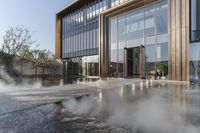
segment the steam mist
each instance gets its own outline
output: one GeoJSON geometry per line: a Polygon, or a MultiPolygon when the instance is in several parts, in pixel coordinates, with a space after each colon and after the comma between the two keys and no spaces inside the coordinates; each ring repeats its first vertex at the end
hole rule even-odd
{"type": "MultiPolygon", "coordinates": [[[[200,121],[196,121],[195,123],[191,120],[192,116],[195,116],[195,119],[200,119],[200,112],[197,112],[200,108],[196,107],[196,105],[190,105],[190,103],[182,104],[180,101],[180,104],[173,102],[173,97],[171,103],[169,96],[174,91],[168,87],[170,86],[165,86],[161,89],[158,87],[154,88],[142,88],[138,87],[134,89],[130,87],[122,87],[118,89],[109,89],[97,90],[97,95],[95,94],[88,97],[84,97],[82,100],[71,99],[68,101],[64,102],[64,107],[72,112],[80,114],[86,114],[104,120],[108,125],[112,126],[123,127],[131,132],[142,133],[200,133],[200,121]],[[195,109],[196,112],[194,112],[194,107],[195,109]]],[[[188,94],[187,90],[181,90],[187,92],[188,94]]],[[[198,100],[199,98],[195,99],[198,100]]]]}
{"type": "MultiPolygon", "coordinates": [[[[86,83],[78,83],[81,84],[85,84],[95,86],[102,89],[97,89],[97,93],[86,96],[80,99],[71,98],[63,103],[64,109],[70,111],[74,113],[86,115],[96,117],[111,126],[121,127],[131,132],[140,133],[200,133],[200,95],[199,97],[200,91],[191,89],[184,89],[184,86],[178,85],[159,85],[155,84],[152,88],[145,87],[144,88],[142,84],[136,87],[135,85],[130,85],[133,80],[116,80],[104,81],[100,80],[96,82],[86,83]]],[[[4,91],[20,89],[27,88],[38,88],[42,86],[39,80],[31,85],[25,81],[21,86],[17,86],[13,83],[13,79],[9,80],[9,76],[7,79],[13,84],[8,85],[0,81],[0,91],[4,91]]]]}

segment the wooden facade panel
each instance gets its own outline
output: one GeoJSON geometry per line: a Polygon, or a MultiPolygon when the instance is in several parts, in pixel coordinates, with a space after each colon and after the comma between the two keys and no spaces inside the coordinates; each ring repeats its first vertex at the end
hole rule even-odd
{"type": "Polygon", "coordinates": [[[54,39],[56,39],[55,54],[56,58],[61,58],[61,17],[57,16],[56,17],[56,38],[54,39]]]}
{"type": "Polygon", "coordinates": [[[168,18],[170,19],[169,34],[170,37],[169,42],[170,47],[169,52],[169,54],[172,54],[169,57],[169,69],[170,77],[168,77],[172,80],[178,80],[189,81],[189,53],[188,49],[189,43],[189,0],[168,0],[169,2],[169,14],[168,18]],[[175,29],[174,27],[175,25],[175,29]]]}

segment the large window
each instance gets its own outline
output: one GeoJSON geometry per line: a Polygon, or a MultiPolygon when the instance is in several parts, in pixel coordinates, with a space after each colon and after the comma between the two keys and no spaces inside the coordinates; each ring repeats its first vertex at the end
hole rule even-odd
{"type": "Polygon", "coordinates": [[[127,70],[127,59],[125,49],[137,47],[141,45],[145,47],[146,74],[153,72],[151,71],[157,72],[156,65],[162,63],[168,63],[168,25],[167,21],[168,15],[167,11],[168,5],[167,0],[162,0],[161,2],[145,7],[142,9],[135,10],[126,14],[121,15],[110,19],[110,72],[110,76],[117,77],[121,77],[126,76],[127,70]]]}

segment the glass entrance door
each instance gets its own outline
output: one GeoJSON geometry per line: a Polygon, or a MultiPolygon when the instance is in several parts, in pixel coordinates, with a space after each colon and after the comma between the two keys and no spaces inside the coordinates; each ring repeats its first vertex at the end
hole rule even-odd
{"type": "Polygon", "coordinates": [[[145,47],[143,46],[137,46],[139,47],[125,48],[126,57],[125,61],[126,67],[126,75],[127,77],[136,78],[145,78],[145,61],[146,63],[145,58],[145,47]]]}

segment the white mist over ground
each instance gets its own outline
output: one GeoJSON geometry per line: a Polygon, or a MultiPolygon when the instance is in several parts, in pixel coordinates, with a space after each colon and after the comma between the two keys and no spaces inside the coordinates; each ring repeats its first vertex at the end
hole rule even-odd
{"type": "MultiPolygon", "coordinates": [[[[102,99],[99,103],[98,94],[96,98],[96,96],[92,95],[88,97],[85,97],[80,100],[73,99],[73,98],[63,103],[65,108],[70,111],[79,114],[85,114],[100,118],[102,118],[107,124],[111,126],[122,127],[126,129],[130,130],[130,132],[143,133],[200,133],[200,123],[191,124],[189,116],[193,116],[192,112],[187,112],[184,106],[180,104],[171,104],[168,98],[169,92],[169,88],[165,88],[165,90],[159,90],[159,88],[144,88],[144,90],[138,89],[133,93],[130,91],[118,89],[106,90],[102,90],[102,99]],[[120,95],[121,92],[124,95],[120,95]]],[[[195,106],[189,105],[191,109],[195,106]]],[[[200,110],[197,106],[195,110],[200,110]]],[[[200,118],[200,114],[196,117],[200,118]]],[[[105,88],[105,83],[103,83],[103,84],[105,88]]],[[[101,80],[97,83],[102,82],[101,80]]]]}
{"type": "MultiPolygon", "coordinates": [[[[91,95],[78,100],[74,98],[72,98],[67,101],[63,102],[65,109],[78,114],[89,115],[96,117],[105,121],[110,126],[122,127],[136,133],[200,133],[200,123],[194,123],[190,122],[189,117],[195,116],[195,119],[200,119],[200,106],[196,106],[196,104],[189,105],[189,113],[184,109],[183,105],[175,104],[171,104],[168,97],[170,88],[166,87],[162,90],[159,89],[159,87],[155,88],[144,88],[126,89],[126,87],[122,88],[124,84],[130,84],[139,82],[141,80],[125,79],[112,79],[107,81],[101,80],[94,82],[87,83],[83,82],[78,83],[79,90],[84,87],[80,85],[86,85],[93,86],[98,88],[98,94],[91,95]],[[195,115],[191,114],[195,111],[195,115]]],[[[41,83],[40,81],[30,84],[25,80],[21,85],[17,85],[10,79],[9,85],[0,81],[0,92],[8,91],[25,90],[37,88],[41,88],[41,83]]],[[[31,97],[26,99],[32,99],[36,97],[36,100],[40,100],[46,96],[48,100],[50,94],[54,96],[55,92],[60,91],[62,95],[64,92],[60,90],[53,90],[45,87],[45,93],[47,92],[47,95],[42,95],[39,97],[35,96],[41,94],[42,91],[40,91],[31,97]],[[53,93],[48,93],[50,90],[53,93]]],[[[189,101],[192,99],[196,102],[200,102],[200,90],[196,90],[192,94],[189,101]]],[[[70,85],[65,86],[65,88],[71,87],[72,90],[77,88],[77,85],[72,86],[70,85]]],[[[13,106],[14,107],[8,110],[15,110],[18,103],[13,102],[13,106]]],[[[19,95],[18,101],[23,96],[19,96],[24,92],[20,92],[10,96],[19,95]]],[[[59,93],[55,96],[61,96],[59,93]]],[[[5,108],[1,107],[2,111],[5,108]]],[[[9,111],[5,110],[4,113],[9,111]]],[[[186,104],[193,103],[190,102],[186,104]]]]}
{"type": "Polygon", "coordinates": [[[20,80],[18,79],[15,80],[15,79],[11,77],[8,73],[3,70],[5,69],[0,69],[0,92],[9,91],[15,91],[25,89],[38,88],[42,87],[42,82],[38,79],[23,79],[19,85],[16,80],[17,80],[20,80]]]}
{"type": "Polygon", "coordinates": [[[32,83],[28,83],[28,81],[24,80],[22,83],[18,84],[17,85],[14,81],[9,83],[5,83],[4,81],[0,81],[0,92],[16,91],[23,90],[33,89],[37,89],[42,87],[42,85],[41,81],[37,80],[39,81],[33,81],[32,83]]]}

